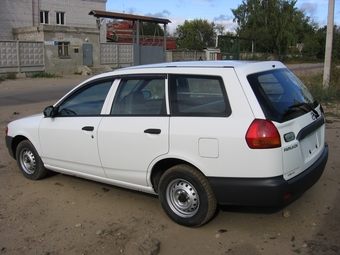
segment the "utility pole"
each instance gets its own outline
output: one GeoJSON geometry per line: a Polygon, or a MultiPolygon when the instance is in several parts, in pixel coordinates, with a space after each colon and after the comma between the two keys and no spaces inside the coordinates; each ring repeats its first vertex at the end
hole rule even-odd
{"type": "Polygon", "coordinates": [[[328,5],[328,17],[327,28],[326,43],[325,54],[324,67],[323,84],[324,88],[328,88],[330,81],[331,62],[332,46],[333,39],[334,21],[334,4],[335,0],[329,0],[328,5]]]}

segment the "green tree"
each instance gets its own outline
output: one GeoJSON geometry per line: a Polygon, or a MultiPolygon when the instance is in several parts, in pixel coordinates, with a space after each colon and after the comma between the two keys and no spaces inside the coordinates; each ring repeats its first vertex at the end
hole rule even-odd
{"type": "Polygon", "coordinates": [[[181,25],[177,26],[174,34],[177,39],[177,44],[179,48],[186,48],[192,50],[202,50],[203,48],[215,46],[216,35],[216,31],[214,22],[209,22],[205,19],[195,19],[191,21],[184,20],[186,21],[181,25]]]}
{"type": "Polygon", "coordinates": [[[140,35],[149,35],[160,36],[164,36],[164,31],[162,27],[157,23],[149,22],[141,22],[140,25],[140,35]]]}
{"type": "Polygon", "coordinates": [[[335,64],[339,64],[340,62],[340,27],[336,26],[334,28],[333,40],[332,51],[332,60],[335,64]]]}
{"type": "Polygon", "coordinates": [[[286,54],[289,50],[289,46],[295,46],[304,36],[303,32],[306,26],[308,26],[309,18],[305,17],[304,13],[295,7],[297,0],[243,0],[241,5],[239,5],[237,9],[232,9],[234,19],[238,24],[239,26],[236,32],[238,36],[248,38],[256,41],[257,52],[258,51],[269,53],[275,53],[281,55],[286,54]]]}

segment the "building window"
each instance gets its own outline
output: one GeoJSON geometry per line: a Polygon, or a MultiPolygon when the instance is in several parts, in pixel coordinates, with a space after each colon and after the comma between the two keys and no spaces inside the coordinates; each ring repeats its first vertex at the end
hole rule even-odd
{"type": "Polygon", "coordinates": [[[40,11],[40,23],[43,24],[49,24],[49,12],[47,11],[40,11]]]}
{"type": "Polygon", "coordinates": [[[61,25],[65,25],[65,21],[64,16],[65,18],[65,13],[63,12],[57,12],[56,15],[56,24],[61,25]]]}
{"type": "Polygon", "coordinates": [[[62,58],[65,57],[70,57],[70,50],[69,52],[70,43],[68,42],[58,42],[58,56],[62,58]]]}

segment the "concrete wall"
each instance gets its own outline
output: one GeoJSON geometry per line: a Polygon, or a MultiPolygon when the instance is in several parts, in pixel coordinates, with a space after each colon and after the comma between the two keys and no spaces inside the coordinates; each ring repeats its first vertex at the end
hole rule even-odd
{"type": "MultiPolygon", "coordinates": [[[[94,55],[99,56],[100,51],[100,60],[96,56],[95,61],[100,61],[101,65],[110,66],[111,68],[120,67],[124,67],[133,65],[133,44],[122,44],[112,43],[100,44],[99,48],[95,42],[98,38],[95,34],[99,32],[95,29],[93,35],[87,30],[82,33],[83,37],[71,38],[74,31],[64,32],[64,38],[70,40],[70,57],[60,59],[58,55],[58,46],[53,44],[58,41],[51,41],[62,37],[56,38],[52,32],[45,31],[45,35],[51,34],[50,39],[43,42],[31,41],[26,40],[22,41],[17,40],[13,41],[0,41],[0,76],[9,73],[18,73],[23,72],[28,75],[33,73],[44,72],[55,74],[73,74],[74,72],[82,70],[82,66],[78,64],[83,62],[82,56],[83,44],[92,44],[94,55]]],[[[59,31],[58,34],[60,37],[63,33],[59,31]]],[[[81,30],[79,27],[78,29],[79,33],[81,30]]]]}
{"type": "Polygon", "coordinates": [[[134,63],[133,57],[134,55],[134,49],[133,44],[115,43],[103,43],[105,44],[101,44],[101,64],[110,66],[111,68],[132,66],[134,63]]]}
{"type": "Polygon", "coordinates": [[[195,61],[200,59],[201,58],[203,60],[207,60],[205,51],[184,50],[183,50],[172,50],[166,52],[166,62],[188,61],[195,61]]]}
{"type": "Polygon", "coordinates": [[[28,73],[41,72],[45,70],[44,61],[44,46],[42,42],[16,41],[0,41],[0,74],[13,73],[19,73],[23,72],[28,73]]]}

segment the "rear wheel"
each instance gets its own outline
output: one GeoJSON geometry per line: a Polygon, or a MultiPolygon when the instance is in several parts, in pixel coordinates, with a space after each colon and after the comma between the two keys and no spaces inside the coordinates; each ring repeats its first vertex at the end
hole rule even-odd
{"type": "Polygon", "coordinates": [[[44,167],[41,159],[33,145],[32,145],[30,141],[26,140],[20,142],[16,150],[16,157],[18,165],[21,171],[25,177],[29,179],[36,180],[43,178],[47,173],[47,169],[44,167]]]}
{"type": "Polygon", "coordinates": [[[217,202],[208,181],[204,175],[196,169],[188,165],[181,164],[183,165],[178,165],[171,168],[164,173],[160,180],[159,187],[159,199],[164,210],[171,219],[181,225],[192,227],[197,227],[202,225],[209,221],[216,211],[217,202]]]}

